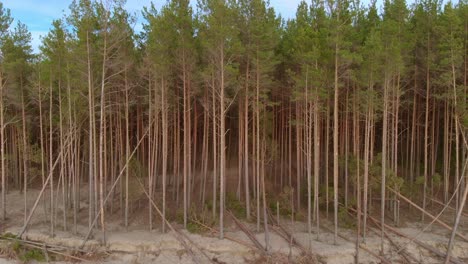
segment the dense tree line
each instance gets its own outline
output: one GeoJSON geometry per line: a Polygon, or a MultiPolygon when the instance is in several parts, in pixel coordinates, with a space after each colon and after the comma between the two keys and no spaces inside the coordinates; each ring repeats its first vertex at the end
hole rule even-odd
{"type": "Polygon", "coordinates": [[[6,219],[6,191],[20,189],[25,197],[25,224],[36,208],[26,203],[28,188],[42,189],[50,201],[43,204],[52,235],[57,226],[76,231],[77,224],[87,217],[90,231],[96,223],[105,231],[106,216],[120,214],[123,226],[128,227],[137,200],[148,201],[148,225],[151,230],[155,221],[161,222],[162,232],[166,230],[165,222],[155,215],[151,201],[160,206],[163,218],[175,219],[181,211],[185,228],[193,215],[203,210],[218,222],[222,239],[225,212],[234,200],[243,204],[243,216],[250,220],[256,219],[257,229],[268,231],[268,211],[273,201],[281,200],[280,207],[293,216],[307,215],[308,231],[319,233],[319,220],[332,212],[336,239],[341,208],[356,208],[360,233],[365,240],[367,215],[371,204],[378,208],[382,223],[389,212],[397,222],[399,209],[380,210],[403,194],[425,209],[436,198],[462,209],[466,198],[468,103],[467,69],[468,6],[465,0],[456,3],[433,0],[421,0],[410,6],[403,0],[385,0],[381,8],[373,0],[368,7],[349,0],[301,2],[294,19],[284,20],[264,0],[199,0],[195,11],[187,0],[171,0],[158,11],[153,4],[143,9],[144,25],[142,33],[135,33],[136,17],[126,11],[122,0],[107,1],[73,0],[68,15],[53,22],[51,30],[42,40],[39,54],[33,54],[30,32],[22,22],[13,25],[9,9],[0,5],[1,72],[0,103],[2,219],[6,219]],[[86,200],[89,206],[83,209],[80,200],[86,200]]]}

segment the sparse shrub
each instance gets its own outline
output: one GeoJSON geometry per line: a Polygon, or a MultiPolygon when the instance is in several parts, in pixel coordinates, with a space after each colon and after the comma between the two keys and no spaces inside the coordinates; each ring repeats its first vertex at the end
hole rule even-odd
{"type": "Polygon", "coordinates": [[[293,188],[289,187],[290,186],[285,186],[278,196],[277,199],[272,199],[270,202],[270,210],[276,214],[277,208],[277,203],[279,203],[279,209],[280,215],[285,216],[290,216],[293,212],[292,208],[291,207],[291,200],[293,192],[293,188]]]}
{"type": "Polygon", "coordinates": [[[24,262],[36,261],[39,262],[45,262],[46,260],[44,253],[41,250],[37,249],[32,249],[30,250],[26,250],[23,254],[19,256],[19,259],[24,262]]]}
{"type": "Polygon", "coordinates": [[[328,198],[329,198],[328,202],[330,203],[333,201],[334,191],[333,187],[321,185],[319,191],[320,194],[319,199],[319,205],[320,209],[325,210],[327,205],[326,194],[327,188],[328,190],[328,198]]]}
{"type": "Polygon", "coordinates": [[[187,224],[187,231],[189,231],[191,233],[199,234],[205,232],[207,229],[203,226],[194,221],[189,221],[187,224]]]}
{"type": "Polygon", "coordinates": [[[234,193],[230,192],[226,194],[226,208],[232,212],[237,218],[242,218],[242,219],[246,217],[246,209],[244,204],[239,201],[236,197],[234,193]]]}
{"type": "Polygon", "coordinates": [[[419,186],[423,186],[424,182],[424,176],[420,176],[416,178],[415,183],[415,184],[419,186]]]}
{"type": "Polygon", "coordinates": [[[342,226],[349,229],[352,229],[356,227],[355,219],[354,219],[348,214],[347,209],[343,207],[339,207],[338,214],[338,221],[340,224],[342,226]]]}
{"type": "Polygon", "coordinates": [[[0,236],[0,239],[4,240],[7,242],[5,247],[1,249],[2,254],[18,259],[25,263],[32,261],[41,262],[45,262],[46,260],[45,256],[42,250],[38,249],[32,249],[26,246],[20,241],[16,235],[9,233],[5,233],[0,236]]]}
{"type": "Polygon", "coordinates": [[[211,211],[213,208],[213,204],[212,200],[206,200],[205,203],[205,205],[204,205],[206,209],[206,210],[211,211]]]}
{"type": "Polygon", "coordinates": [[[174,219],[176,223],[180,224],[184,224],[184,213],[182,208],[178,208],[175,214],[175,219],[174,219]]]}
{"type": "Polygon", "coordinates": [[[442,178],[440,174],[436,173],[435,173],[432,178],[432,184],[435,186],[439,186],[442,182],[442,178]]]}

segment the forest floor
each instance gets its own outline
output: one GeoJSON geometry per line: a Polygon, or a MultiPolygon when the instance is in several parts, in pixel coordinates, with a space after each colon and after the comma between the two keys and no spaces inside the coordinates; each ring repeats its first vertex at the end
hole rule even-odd
{"type": "MultiPolygon", "coordinates": [[[[291,240],[284,236],[276,225],[270,226],[269,239],[269,251],[266,255],[231,218],[227,216],[225,240],[218,239],[217,226],[212,229],[198,229],[192,232],[182,231],[182,226],[174,221],[173,225],[176,231],[161,233],[160,224],[155,224],[153,231],[148,231],[148,211],[146,207],[134,208],[128,231],[124,230],[119,212],[107,216],[105,245],[102,233],[98,227],[81,252],[75,249],[80,247],[88,230],[87,219],[87,204],[83,202],[78,219],[82,219],[74,229],[72,216],[67,217],[68,231],[64,231],[62,210],[58,209],[55,236],[51,238],[49,224],[46,219],[43,203],[39,203],[28,229],[23,238],[36,244],[21,243],[18,247],[6,233],[18,234],[24,222],[24,196],[17,191],[11,191],[7,196],[7,204],[8,220],[1,223],[0,252],[0,263],[14,263],[35,262],[34,259],[47,260],[53,263],[64,263],[77,262],[81,259],[88,263],[258,263],[333,263],[337,264],[354,263],[356,250],[355,242],[356,232],[352,226],[339,228],[340,237],[335,245],[333,239],[331,217],[322,216],[320,233],[318,239],[314,224],[312,228],[312,235],[308,234],[307,224],[302,221],[293,222],[280,217],[281,226],[293,235],[299,246],[292,245],[291,240]],[[178,241],[180,235],[184,238],[193,254],[178,241]],[[304,255],[304,249],[311,252],[311,255],[304,255]],[[40,257],[35,258],[34,253],[40,257]]],[[[445,254],[450,232],[436,224],[420,235],[424,225],[416,220],[420,214],[402,205],[400,225],[396,230],[409,237],[417,237],[417,241],[445,254]]],[[[388,232],[389,239],[385,240],[385,259],[392,263],[442,263],[442,258],[404,237],[388,232]],[[397,253],[397,247],[404,253],[397,253]]],[[[360,263],[382,263],[379,259],[371,254],[379,255],[380,247],[380,233],[372,223],[368,221],[369,227],[366,241],[360,251],[360,263]]],[[[451,254],[463,263],[468,263],[468,242],[458,238],[451,254]]],[[[258,244],[265,245],[265,234],[261,225],[262,232],[256,232],[256,223],[242,220],[243,225],[250,230],[258,244]]],[[[38,190],[28,190],[28,208],[31,208],[39,192],[38,190]]],[[[468,237],[468,217],[463,217],[460,233],[468,237]]],[[[443,214],[442,220],[450,224],[454,213],[443,214]]],[[[435,215],[440,208],[434,206],[432,211],[435,215]]],[[[388,225],[393,226],[392,220],[387,220],[388,225]]]]}

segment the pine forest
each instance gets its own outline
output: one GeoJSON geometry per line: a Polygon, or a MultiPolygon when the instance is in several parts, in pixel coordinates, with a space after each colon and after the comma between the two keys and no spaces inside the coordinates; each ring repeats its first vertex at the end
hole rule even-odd
{"type": "Polygon", "coordinates": [[[126,10],[124,0],[73,0],[60,18],[55,19],[36,52],[31,45],[32,36],[26,25],[14,19],[7,5],[0,2],[0,111],[1,184],[0,242],[17,241],[18,248],[0,251],[24,258],[43,258],[47,260],[89,260],[90,244],[111,245],[117,234],[141,233],[173,238],[184,252],[187,262],[171,261],[166,263],[238,263],[229,258],[220,262],[193,234],[253,252],[256,260],[244,259],[245,263],[465,263],[468,259],[468,73],[468,3],[433,0],[384,0],[380,3],[354,0],[311,0],[300,2],[294,18],[286,19],[266,0],[169,0],[159,9],[154,3],[141,8],[142,29],[136,30],[139,16],[126,10]],[[51,240],[67,234],[76,238],[75,246],[55,245],[33,238],[34,231],[51,240]],[[327,250],[343,254],[344,248],[350,252],[347,260],[336,262],[324,255],[327,250]],[[438,244],[430,243],[424,236],[440,234],[438,244]],[[286,245],[287,251],[278,250],[277,240],[286,245]]]}

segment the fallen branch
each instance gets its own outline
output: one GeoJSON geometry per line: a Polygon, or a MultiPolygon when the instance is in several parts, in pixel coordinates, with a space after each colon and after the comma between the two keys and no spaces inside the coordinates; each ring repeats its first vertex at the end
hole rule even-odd
{"type": "Polygon", "coordinates": [[[233,215],[231,211],[227,210],[227,211],[232,218],[236,224],[247,236],[254,244],[263,254],[267,254],[267,252],[263,246],[256,238],[252,232],[246,227],[233,215]]]}
{"type": "MultiPolygon", "coordinates": [[[[442,258],[446,258],[446,254],[429,245],[426,244],[416,239],[412,238],[405,234],[386,224],[384,224],[386,229],[404,238],[409,239],[410,239],[421,247],[425,249],[442,258]]],[[[452,262],[456,264],[463,264],[464,262],[456,258],[452,258],[451,261],[452,262]]],[[[367,217],[376,224],[381,225],[380,221],[370,216],[367,217]]]]}
{"type": "MultiPolygon", "coordinates": [[[[406,257],[408,256],[414,260],[416,262],[420,262],[410,255],[402,248],[400,250],[400,248],[391,238],[388,234],[388,233],[384,231],[384,235],[390,243],[393,246],[397,249],[397,253],[403,257],[407,262],[407,263],[411,263],[411,261],[406,257]]],[[[349,207],[348,209],[352,212],[347,211],[350,216],[354,217],[354,215],[350,212],[357,213],[357,211],[353,208],[349,207]]],[[[376,234],[380,236],[380,231],[382,230],[375,231],[377,230],[369,229],[372,231],[376,234]]],[[[377,228],[381,228],[382,227],[374,223],[377,227],[377,228]]]]}
{"type": "MultiPolygon", "coordinates": [[[[256,247],[244,241],[236,239],[232,237],[228,236],[225,235],[224,238],[225,238],[232,241],[249,248],[253,250],[257,251],[260,250],[256,247]]],[[[192,219],[191,220],[191,221],[215,233],[219,233],[219,231],[212,227],[206,225],[196,220],[192,219]]]]}
{"type": "Polygon", "coordinates": [[[293,235],[288,232],[284,226],[283,226],[275,220],[270,211],[268,211],[270,216],[270,218],[274,224],[275,223],[278,226],[279,230],[275,230],[277,233],[281,235],[280,232],[283,232],[284,234],[283,238],[289,242],[288,239],[292,241],[292,244],[301,250],[304,254],[309,255],[315,256],[316,255],[311,252],[308,252],[305,247],[296,240],[293,235]]]}
{"type": "MultiPolygon", "coordinates": [[[[453,228],[448,225],[428,212],[416,204],[406,197],[389,187],[388,189],[392,192],[411,205],[428,216],[433,220],[435,220],[438,224],[452,232],[453,230],[453,228]]],[[[462,234],[458,232],[455,234],[462,238],[466,241],[468,242],[468,238],[462,234]]]]}
{"type": "MultiPolygon", "coordinates": [[[[367,253],[380,260],[382,263],[391,264],[392,262],[388,260],[384,257],[377,254],[373,252],[362,244],[359,244],[360,248],[367,252],[367,253]]],[[[353,243],[354,242],[342,235],[338,234],[339,237],[349,242],[353,243]]],[[[322,225],[321,227],[331,233],[334,233],[334,231],[325,226],[322,225]]]]}
{"type": "Polygon", "coordinates": [[[202,263],[197,258],[195,254],[192,249],[188,246],[186,242],[183,238],[187,240],[199,250],[209,261],[209,262],[214,263],[211,258],[209,258],[203,250],[197,246],[197,244],[192,241],[186,236],[181,232],[180,232],[174,228],[172,224],[164,217],[162,213],[148,193],[146,189],[140,179],[137,178],[140,185],[145,194],[148,198],[150,201],[152,205],[160,216],[162,220],[166,223],[170,230],[174,232],[176,238],[183,246],[186,250],[192,257],[195,263],[202,263]]]}
{"type": "MultiPolygon", "coordinates": [[[[447,249],[446,259],[445,260],[445,264],[448,264],[450,260],[451,251],[455,240],[456,231],[460,222],[460,221],[463,211],[467,199],[468,193],[468,181],[465,179],[465,188],[461,202],[459,206],[454,225],[453,230],[451,234],[447,249]]],[[[466,160],[461,178],[465,178],[466,176],[465,173],[467,172],[466,168],[468,164],[468,159],[466,159],[466,160]]],[[[465,140],[465,144],[468,149],[468,145],[466,141],[465,140]]]]}
{"type": "MultiPolygon", "coordinates": [[[[48,176],[44,183],[42,188],[36,199],[34,204],[25,222],[23,227],[19,233],[17,237],[21,238],[26,230],[33,216],[41,198],[46,188],[47,187],[51,177],[53,177],[53,172],[63,154],[63,148],[62,148],[59,153],[53,165],[52,166],[48,176]]],[[[70,136],[71,135],[68,135],[68,137],[64,140],[66,141],[68,147],[70,136]]],[[[67,155],[69,148],[67,147],[65,148],[67,151],[65,155],[67,155]]]]}
{"type": "MultiPolygon", "coordinates": [[[[448,207],[451,202],[456,196],[456,195],[459,191],[461,183],[461,180],[456,187],[455,191],[454,192],[450,198],[448,202],[443,208],[435,217],[432,221],[428,224],[418,233],[411,238],[406,244],[401,247],[404,248],[415,239],[420,235],[426,231],[430,226],[436,222],[436,220],[440,218],[448,207]]],[[[465,163],[465,168],[467,164],[468,163],[465,163]]]]}
{"type": "MultiPolygon", "coordinates": [[[[441,202],[440,201],[436,199],[430,198],[430,200],[442,206],[446,206],[446,205],[441,202]]],[[[447,205],[447,207],[447,208],[452,210],[456,212],[456,209],[452,207],[447,205]]],[[[468,217],[468,214],[464,213],[462,213],[463,216],[468,217]]]]}
{"type": "MultiPolygon", "coordinates": [[[[149,199],[151,203],[158,213],[162,218],[162,220],[166,222],[170,229],[176,234],[175,237],[182,245],[192,257],[195,263],[201,263],[197,258],[191,248],[187,245],[186,241],[182,238],[182,234],[175,229],[166,218],[164,218],[162,213],[147,192],[146,189],[140,179],[137,179],[143,190],[145,194],[149,199]]],[[[105,205],[112,194],[114,189],[117,185],[124,172],[133,156],[141,143],[145,137],[149,130],[150,129],[146,129],[145,133],[143,135],[140,139],[121,170],[118,176],[115,180],[103,203],[105,205]]],[[[92,232],[92,230],[98,219],[100,215],[101,209],[96,215],[82,244],[79,248],[83,248],[88,239],[92,232]]],[[[207,257],[211,263],[213,261],[208,257],[207,257]]],[[[202,250],[202,252],[206,257],[206,255],[202,250]]],[[[153,124],[151,122],[150,126],[153,124]]]]}
{"type": "Polygon", "coordinates": [[[35,243],[34,242],[22,239],[5,237],[1,237],[0,240],[4,240],[21,242],[24,246],[37,249],[44,250],[47,252],[50,252],[54,254],[59,255],[76,260],[85,262],[88,260],[78,257],[74,256],[69,254],[63,253],[53,249],[49,248],[48,248],[46,244],[42,244],[42,246],[38,245],[35,243]]]}
{"type": "Polygon", "coordinates": [[[468,182],[466,179],[466,184],[461,203],[459,206],[459,211],[458,211],[451,236],[448,244],[446,257],[445,264],[448,264],[450,260],[451,256],[451,252],[455,239],[456,232],[459,225],[463,210],[467,199],[468,193],[468,182]]]}
{"type": "MultiPolygon", "coordinates": [[[[132,152],[129,156],[126,162],[122,168],[119,174],[115,180],[112,186],[103,202],[103,206],[105,206],[107,202],[112,195],[115,188],[119,182],[120,179],[124,173],[128,166],[132,157],[133,157],[136,152],[136,151],[145,137],[149,130],[150,129],[146,129],[145,133],[142,136],[135,147],[132,152]]],[[[83,248],[88,240],[97,221],[102,211],[103,210],[99,210],[90,226],[87,234],[80,248],[83,248]]],[[[152,124],[151,122],[150,127],[152,124]]]]}
{"type": "MultiPolygon", "coordinates": [[[[408,253],[406,249],[401,247],[392,239],[388,233],[389,232],[384,231],[384,235],[385,237],[396,250],[397,254],[401,255],[406,261],[408,263],[413,263],[410,261],[412,260],[413,262],[420,263],[416,258],[409,253],[408,253]],[[411,258],[411,260],[410,259],[408,258],[411,258]]],[[[372,230],[375,234],[380,235],[380,230],[378,230],[378,231],[371,228],[370,230],[372,230]]],[[[375,223],[373,224],[376,225],[377,228],[381,228],[380,226],[375,223]]]]}
{"type": "Polygon", "coordinates": [[[90,252],[85,250],[59,245],[49,245],[42,242],[38,242],[20,238],[8,237],[0,237],[0,240],[13,240],[38,246],[45,246],[48,248],[53,248],[57,249],[64,250],[76,251],[82,253],[88,253],[90,252]]]}
{"type": "MultiPolygon", "coordinates": [[[[175,228],[170,230],[174,230],[180,235],[188,241],[192,245],[197,249],[199,250],[201,254],[205,256],[208,260],[209,262],[214,263],[215,263],[205,252],[202,248],[198,246],[198,244],[191,240],[191,238],[182,232],[181,232],[175,228]]],[[[197,255],[193,254],[193,252],[192,250],[192,256],[194,257],[197,255]]]]}

